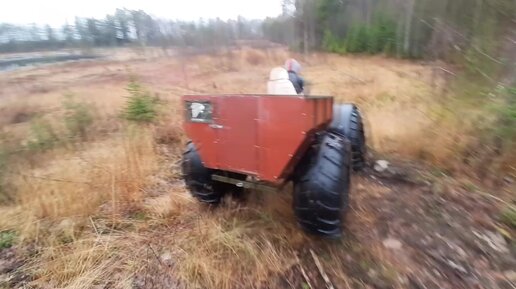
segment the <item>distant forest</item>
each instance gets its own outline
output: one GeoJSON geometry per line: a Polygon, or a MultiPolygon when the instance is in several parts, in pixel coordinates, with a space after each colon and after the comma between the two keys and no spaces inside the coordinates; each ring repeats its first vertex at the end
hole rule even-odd
{"type": "Polygon", "coordinates": [[[227,45],[238,39],[251,39],[262,38],[261,20],[248,20],[240,17],[236,20],[225,21],[218,19],[191,21],[174,21],[155,18],[141,10],[117,9],[115,13],[107,16],[103,19],[85,18],[75,18],[75,23],[67,23],[59,28],[43,25],[32,24],[25,26],[4,23],[0,24],[0,52],[22,52],[68,48],[112,47],[133,45],[148,46],[194,46],[198,47],[227,45]]]}
{"type": "Polygon", "coordinates": [[[516,1],[512,0],[283,0],[283,13],[279,17],[262,20],[250,20],[242,17],[232,20],[211,19],[194,21],[173,21],[154,17],[141,10],[118,9],[103,19],[85,18],[76,18],[74,23],[67,23],[60,27],[32,24],[24,26],[0,23],[0,52],[12,52],[74,48],[102,47],[135,45],[168,47],[174,46],[214,47],[233,44],[236,40],[263,39],[287,45],[294,49],[305,52],[321,50],[339,53],[381,53],[398,57],[442,59],[454,61],[468,53],[473,62],[478,55],[489,58],[505,49],[507,39],[516,28],[516,1]]]}
{"type": "Polygon", "coordinates": [[[440,59],[463,67],[484,80],[496,80],[503,74],[515,75],[514,60],[516,52],[516,0],[282,0],[283,13],[277,17],[260,20],[251,20],[240,17],[234,20],[202,19],[195,21],[175,21],[156,18],[141,10],[118,9],[103,19],[85,18],[76,18],[74,23],[67,23],[58,28],[47,25],[32,24],[24,26],[0,23],[0,53],[77,48],[85,49],[95,47],[138,46],[214,48],[233,45],[237,40],[265,40],[286,45],[295,50],[307,53],[314,51],[327,51],[337,53],[353,53],[384,54],[394,57],[436,60],[440,59]]]}

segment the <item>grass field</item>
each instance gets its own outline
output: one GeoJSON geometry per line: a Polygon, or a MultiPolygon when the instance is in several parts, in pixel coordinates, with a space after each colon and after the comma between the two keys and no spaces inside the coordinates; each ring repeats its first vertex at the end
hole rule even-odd
{"type": "MultiPolygon", "coordinates": [[[[191,93],[265,93],[268,71],[291,55],[280,48],[267,50],[242,49],[213,55],[161,55],[159,50],[113,52],[107,58],[28,68],[2,73],[0,79],[0,195],[2,203],[0,225],[0,288],[322,288],[326,284],[320,275],[327,273],[337,288],[415,288],[419,284],[430,286],[418,288],[468,288],[466,280],[446,275],[451,266],[435,254],[443,254],[462,264],[479,258],[474,241],[491,232],[508,240],[500,250],[485,246],[487,269],[477,264],[467,268],[481,288],[507,281],[515,263],[510,212],[499,218],[499,210],[504,204],[485,197],[483,185],[490,187],[495,181],[478,181],[464,164],[462,153],[470,142],[478,111],[470,111],[463,118],[448,117],[443,109],[449,77],[440,63],[417,63],[380,57],[315,54],[302,59],[312,94],[336,96],[336,101],[356,102],[365,115],[368,143],[375,157],[428,167],[424,173],[410,166],[409,172],[418,172],[415,182],[381,181],[366,174],[353,177],[352,211],[348,216],[346,237],[338,241],[324,241],[304,235],[295,224],[289,191],[276,194],[251,193],[246,201],[225,199],[221,208],[213,209],[200,205],[188,195],[180,178],[179,159],[186,140],[181,127],[182,108],[179,102],[180,95],[191,93]],[[139,123],[123,118],[136,83],[138,95],[146,95],[157,113],[149,122],[139,123]],[[406,250],[392,250],[384,241],[392,238],[400,240],[406,250]],[[444,245],[450,242],[463,249],[464,254],[444,245]],[[423,227],[431,240],[424,241],[423,227]],[[313,264],[320,260],[322,269],[313,264]],[[434,275],[434,267],[442,273],[434,275]],[[409,220],[421,226],[411,226],[409,220]]],[[[503,156],[489,164],[490,169],[501,170],[510,178],[510,159],[503,156]]],[[[506,182],[493,197],[509,200],[514,196],[514,183],[506,182]]]]}

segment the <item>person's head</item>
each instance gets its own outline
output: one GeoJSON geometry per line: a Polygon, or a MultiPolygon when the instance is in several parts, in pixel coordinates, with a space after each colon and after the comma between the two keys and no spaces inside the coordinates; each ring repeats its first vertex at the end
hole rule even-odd
{"type": "Polygon", "coordinates": [[[298,74],[300,73],[302,68],[300,64],[297,60],[290,58],[292,59],[288,59],[285,63],[285,69],[290,72],[294,72],[298,74]]]}

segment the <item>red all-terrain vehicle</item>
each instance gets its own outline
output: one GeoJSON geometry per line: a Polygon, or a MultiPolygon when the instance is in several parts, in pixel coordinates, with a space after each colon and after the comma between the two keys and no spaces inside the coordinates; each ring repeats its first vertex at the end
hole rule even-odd
{"type": "Polygon", "coordinates": [[[218,204],[225,193],[239,191],[246,188],[264,190],[272,187],[279,188],[288,181],[292,181],[294,185],[293,207],[299,223],[308,232],[337,238],[341,234],[343,215],[347,209],[351,170],[359,170],[365,165],[365,139],[361,116],[356,106],[352,104],[344,104],[334,105],[332,97],[309,97],[293,95],[188,95],[183,97],[185,112],[184,126],[186,133],[191,140],[187,145],[182,164],[183,173],[187,188],[201,203],[218,204]]]}

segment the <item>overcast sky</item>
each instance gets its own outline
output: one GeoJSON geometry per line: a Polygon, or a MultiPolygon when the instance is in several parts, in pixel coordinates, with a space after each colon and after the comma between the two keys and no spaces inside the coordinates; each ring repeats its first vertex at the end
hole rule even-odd
{"type": "Polygon", "coordinates": [[[239,15],[253,19],[264,18],[268,16],[278,16],[281,12],[281,0],[0,0],[0,22],[19,24],[37,23],[42,24],[49,24],[53,26],[59,26],[68,21],[73,24],[75,16],[102,18],[107,14],[112,14],[116,8],[141,9],[154,16],[170,19],[195,20],[201,18],[214,18],[219,17],[223,19],[235,18],[239,15]]]}

